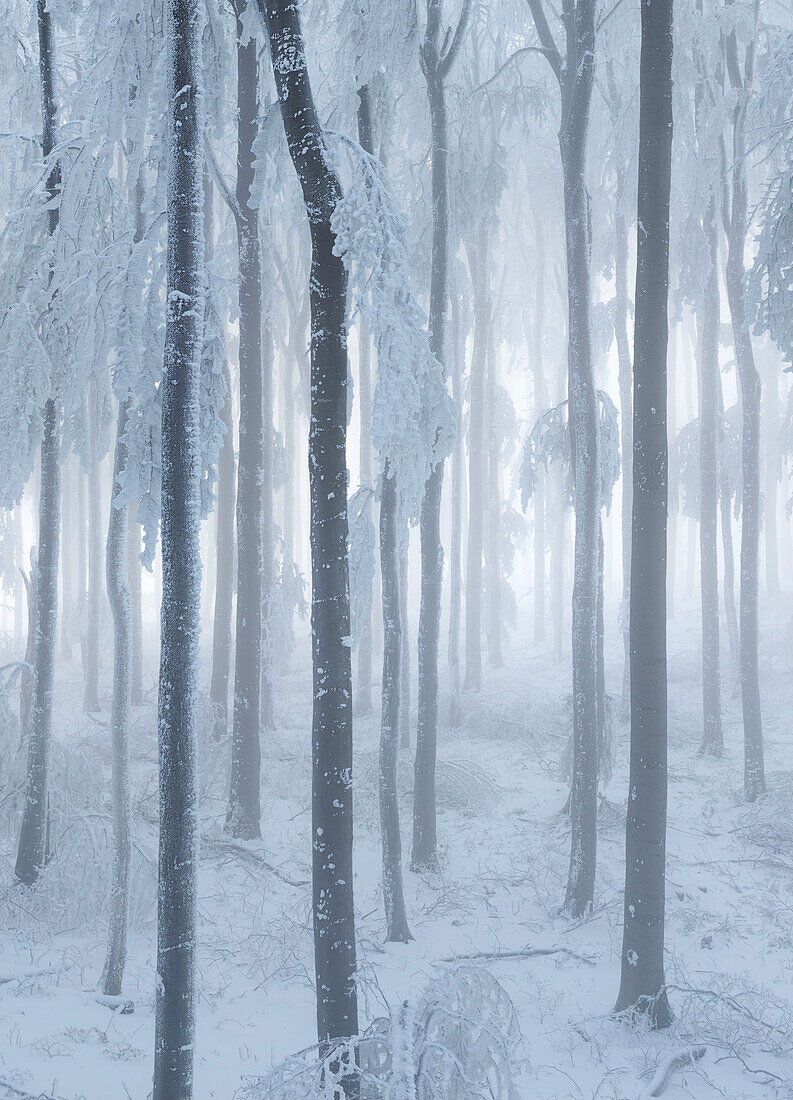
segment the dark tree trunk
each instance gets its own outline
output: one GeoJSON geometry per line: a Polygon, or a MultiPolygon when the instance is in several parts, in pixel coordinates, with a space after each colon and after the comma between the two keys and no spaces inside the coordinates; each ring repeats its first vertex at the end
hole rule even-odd
{"type": "Polygon", "coordinates": [[[254,38],[242,45],[241,5],[237,7],[237,151],[236,212],[239,265],[239,341],[240,407],[236,515],[237,537],[237,592],[234,693],[230,789],[226,829],[233,837],[248,839],[261,837],[260,775],[261,767],[260,723],[261,715],[263,560],[263,524],[262,463],[264,447],[262,347],[262,264],[257,212],[248,206],[254,175],[254,143],[258,130],[259,84],[258,43],[254,38]]]}
{"type": "Polygon", "coordinates": [[[653,1027],[666,1027],[671,1019],[664,978],[664,929],[667,775],[666,546],[668,465],[667,448],[667,306],[669,271],[669,208],[672,132],[672,0],[645,0],[642,6],[637,254],[634,360],[633,504],[630,625],[631,643],[631,739],[629,792],[626,831],[626,870],[620,988],[615,1011],[641,1013],[653,1027]]]}
{"type": "Polygon", "coordinates": [[[383,888],[388,942],[407,942],[413,938],[408,927],[403,891],[401,842],[397,780],[399,740],[400,676],[402,628],[400,611],[398,543],[399,531],[399,512],[395,482],[386,465],[382,477],[382,491],[380,511],[380,555],[382,582],[383,648],[383,665],[379,767],[379,793],[383,872],[383,888]]]}
{"type": "Polygon", "coordinates": [[[763,517],[764,521],[766,581],[767,594],[771,599],[778,598],[781,593],[779,573],[779,554],[777,524],[777,513],[779,446],[779,384],[778,365],[774,360],[767,357],[764,371],[766,388],[765,401],[765,484],[763,517]]]}
{"type": "Polygon", "coordinates": [[[201,120],[201,32],[203,21],[198,0],[168,0],[166,12],[168,133],[168,178],[167,313],[162,388],[162,592],[158,716],[159,742],[160,810],[157,970],[153,1100],[192,1100],[195,1022],[196,884],[198,836],[196,718],[201,572],[200,549],[200,477],[199,434],[200,367],[203,336],[203,147],[201,120]]]}
{"type": "Polygon", "coordinates": [[[759,674],[758,637],[759,544],[761,519],[760,478],[760,416],[761,382],[755,363],[751,339],[746,323],[744,300],[744,257],[748,210],[748,185],[746,172],[745,117],[753,82],[754,49],[760,0],[755,0],[755,25],[742,77],[738,66],[737,45],[734,32],[727,37],[727,68],[738,97],[733,117],[732,196],[726,281],[741,394],[743,419],[742,442],[743,491],[742,496],[740,570],[740,653],[745,763],[744,788],[747,801],[753,801],[766,790],[759,674]]]}
{"type": "Polygon", "coordinates": [[[704,294],[700,340],[701,363],[700,408],[700,546],[701,580],[703,728],[700,752],[720,756],[723,752],[723,739],[720,692],[719,613],[717,542],[718,538],[718,507],[719,369],[718,356],[719,322],[719,290],[718,243],[715,199],[711,198],[704,227],[709,246],[709,265],[704,294]]]}
{"type": "MultiPolygon", "coordinates": [[[[443,569],[443,552],[440,535],[443,465],[441,461],[433,469],[426,484],[420,516],[421,558],[421,587],[418,638],[418,701],[411,864],[412,870],[431,869],[438,867],[435,781],[438,705],[438,660],[443,569]]],[[[429,347],[442,367],[445,362],[445,335],[448,253],[447,115],[444,82],[457,54],[468,20],[471,0],[464,0],[461,15],[450,45],[442,57],[438,50],[442,0],[427,0],[427,23],[421,50],[421,63],[427,87],[431,127],[431,145],[430,149],[433,227],[429,322],[429,347]]]]}
{"type": "Polygon", "coordinates": [[[296,0],[256,0],[267,22],[274,73],[288,147],[303,193],[312,239],[310,283],[311,327],[311,421],[309,447],[311,502],[313,711],[312,732],[312,858],[314,931],[318,1036],[320,1043],[358,1033],[352,855],[353,827],[351,675],[346,458],[347,367],[345,317],[347,280],[342,260],[333,253],[335,239],[330,220],[341,194],[339,183],[325,157],[323,138],[311,90],[296,0]]]}
{"type": "MultiPolygon", "coordinates": [[[[53,397],[45,402],[40,470],[39,525],[32,694],[28,738],[28,757],[25,799],[15,869],[17,878],[26,885],[35,883],[47,857],[48,791],[55,653],[57,642],[60,505],[59,412],[53,397]]],[[[44,0],[37,0],[37,14],[43,129],[42,150],[44,159],[49,157],[55,144],[56,114],[54,91],[54,63],[51,15],[44,0]]],[[[57,164],[49,175],[46,186],[51,204],[48,215],[48,233],[54,234],[58,225],[58,208],[55,201],[60,188],[60,168],[57,164]]]]}
{"type": "Polygon", "coordinates": [[[102,977],[103,994],[117,997],[121,992],[126,956],[130,850],[130,723],[132,674],[132,613],[130,591],[125,575],[125,558],[127,529],[127,505],[116,505],[116,497],[122,487],[122,478],[127,458],[124,436],[130,403],[126,400],[119,405],[117,422],[112,491],[106,553],[106,584],[113,622],[113,678],[110,721],[111,743],[113,837],[113,859],[110,928],[107,954],[102,977]]]}
{"type": "Polygon", "coordinates": [[[463,690],[480,691],[482,676],[481,636],[482,632],[482,569],[484,530],[485,470],[484,434],[485,430],[485,390],[490,314],[487,279],[487,235],[483,220],[478,229],[476,246],[468,249],[469,263],[473,285],[474,337],[470,376],[469,425],[469,497],[465,609],[466,631],[466,664],[463,690]]]}

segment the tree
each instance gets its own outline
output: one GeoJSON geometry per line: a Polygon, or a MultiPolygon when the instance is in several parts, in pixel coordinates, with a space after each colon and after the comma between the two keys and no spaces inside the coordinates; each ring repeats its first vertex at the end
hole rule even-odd
{"type": "Polygon", "coordinates": [[[620,988],[615,1011],[641,1013],[653,1027],[667,1027],[671,1019],[664,978],[664,922],[667,768],[666,552],[668,482],[666,361],[668,336],[669,230],[672,130],[672,0],[642,0],[642,19],[634,354],[633,427],[633,502],[630,623],[631,647],[631,736],[629,792],[626,827],[626,870],[620,988]]]}
{"type": "MultiPolygon", "coordinates": [[[[15,871],[21,882],[31,884],[37,880],[47,854],[48,780],[52,727],[52,703],[58,608],[57,596],[60,510],[59,414],[55,397],[51,392],[44,405],[44,432],[41,447],[41,481],[36,592],[36,612],[33,685],[28,742],[28,761],[25,800],[15,871]]],[[[42,112],[42,154],[49,170],[46,185],[48,201],[47,232],[51,236],[57,232],[59,218],[57,199],[60,183],[60,168],[57,160],[51,162],[56,136],[55,65],[51,15],[45,0],[37,0],[37,15],[42,112]]]]}
{"type": "Polygon", "coordinates": [[[200,617],[200,423],[199,400],[204,311],[201,41],[202,22],[198,0],[167,0],[166,17],[168,157],[167,209],[168,223],[165,349],[162,384],[162,539],[163,585],[158,713],[160,798],[157,971],[153,1100],[191,1100],[193,1093],[196,923],[197,821],[196,706],[200,617]]]}
{"type": "Polygon", "coordinates": [[[240,329],[239,350],[240,372],[239,448],[236,509],[237,545],[237,593],[234,698],[230,789],[226,828],[234,837],[249,839],[261,836],[260,776],[261,766],[260,726],[261,714],[263,569],[264,565],[263,514],[263,474],[264,432],[262,350],[262,263],[257,210],[250,205],[254,175],[254,143],[258,132],[259,92],[258,42],[244,35],[242,16],[244,5],[238,2],[235,6],[236,26],[237,99],[237,173],[234,209],[238,240],[240,329]]]}
{"type": "MultiPolygon", "coordinates": [[[[421,510],[421,588],[418,636],[418,710],[414,772],[413,835],[411,866],[413,870],[437,868],[437,832],[435,790],[438,704],[438,660],[443,562],[440,528],[443,464],[440,460],[427,479],[421,510]]],[[[428,94],[431,128],[430,156],[432,180],[432,253],[429,322],[430,349],[442,367],[445,361],[445,331],[447,296],[448,238],[448,192],[447,169],[448,137],[445,82],[457,55],[467,27],[471,0],[464,0],[455,31],[441,40],[442,0],[428,0],[425,33],[420,49],[420,59],[428,94]]]]}
{"type": "Polygon", "coordinates": [[[592,356],[589,221],[589,199],[586,186],[586,147],[594,72],[595,25],[593,0],[565,0],[566,51],[563,58],[550,28],[542,0],[527,0],[543,52],[559,84],[561,97],[559,140],[564,186],[565,237],[567,264],[568,330],[568,384],[575,498],[574,582],[572,604],[573,684],[573,765],[571,854],[564,908],[571,916],[581,917],[591,905],[594,893],[596,859],[597,777],[597,624],[599,557],[599,520],[597,442],[597,407],[592,356]]]}
{"type": "Polygon", "coordinates": [[[740,566],[740,654],[744,741],[744,792],[748,801],[755,801],[766,789],[763,750],[763,734],[759,679],[758,630],[759,548],[761,519],[760,466],[760,419],[761,381],[755,362],[750,334],[746,322],[744,295],[745,268],[744,255],[748,221],[748,185],[746,167],[746,115],[753,88],[756,44],[760,5],[759,0],[752,0],[753,18],[742,71],[739,60],[737,30],[733,27],[726,37],[726,67],[736,100],[733,113],[731,184],[726,282],[742,403],[742,445],[743,479],[740,566]]]}
{"type": "Polygon", "coordinates": [[[352,700],[349,597],[346,444],[347,368],[345,315],[347,280],[342,259],[334,253],[335,235],[330,222],[341,194],[339,182],[327,159],[309,77],[297,0],[256,0],[267,28],[274,74],[289,151],[303,193],[312,246],[310,281],[311,335],[311,419],[309,449],[311,512],[313,707],[312,730],[312,876],[318,1037],[321,1044],[358,1033],[352,860],[352,700]]]}

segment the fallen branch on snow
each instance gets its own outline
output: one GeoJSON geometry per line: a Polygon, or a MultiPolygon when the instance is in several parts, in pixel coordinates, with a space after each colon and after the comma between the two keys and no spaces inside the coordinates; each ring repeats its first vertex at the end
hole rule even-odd
{"type": "Polygon", "coordinates": [[[661,1095],[669,1079],[674,1072],[702,1058],[707,1050],[706,1046],[700,1046],[679,1051],[667,1058],[659,1067],[647,1088],[642,1094],[640,1100],[648,1100],[661,1095]]]}
{"type": "Polygon", "coordinates": [[[310,880],[296,879],[292,878],[267,860],[260,852],[235,841],[206,834],[201,834],[201,846],[210,848],[246,859],[262,867],[289,885],[297,888],[310,885],[310,880]]]}
{"type": "Polygon", "coordinates": [[[4,1079],[0,1079],[0,1100],[59,1100],[54,1094],[44,1093],[40,1093],[35,1095],[18,1088],[4,1079]]]}
{"type": "Polygon", "coordinates": [[[500,952],[477,952],[469,954],[451,956],[443,958],[441,962],[454,963],[468,961],[492,961],[522,959],[560,954],[566,955],[591,966],[595,966],[596,962],[592,958],[578,954],[563,946],[557,946],[548,948],[529,948],[521,950],[500,952]]]}

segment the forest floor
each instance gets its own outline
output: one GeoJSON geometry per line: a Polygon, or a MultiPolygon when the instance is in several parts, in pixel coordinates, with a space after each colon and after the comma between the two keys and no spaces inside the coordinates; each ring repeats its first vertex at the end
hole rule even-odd
{"type": "MultiPolygon", "coordinates": [[[[667,976],[675,1019],[671,1030],[657,1035],[610,1018],[619,982],[628,728],[618,720],[615,770],[600,802],[596,898],[593,915],[577,923],[559,916],[568,865],[569,827],[559,813],[567,791],[558,769],[569,731],[569,664],[552,666],[549,647],[512,638],[501,670],[486,669],[486,690],[466,698],[463,728],[440,735],[438,781],[441,872],[435,876],[404,875],[413,943],[384,946],[377,798],[377,720],[356,722],[356,894],[362,1024],[417,995],[459,957],[539,948],[564,948],[543,956],[484,960],[514,1002],[524,1039],[519,1100],[639,1100],[665,1059],[703,1045],[705,1055],[671,1074],[663,1097],[793,1097],[793,636],[789,607],[763,607],[762,668],[768,795],[753,806],[743,802],[740,706],[724,637],[724,759],[700,758],[699,634],[696,607],[670,625],[670,752],[667,917],[667,976]]],[[[156,695],[150,674],[147,704],[134,712],[135,843],[130,940],[125,992],[135,1009],[126,1015],[98,1003],[95,990],[104,955],[109,834],[107,710],[88,721],[82,713],[78,663],[61,667],[55,728],[59,743],[54,764],[56,855],[36,890],[12,885],[18,794],[0,803],[0,1082],[0,1099],[41,1094],[67,1100],[146,1100],[151,1082],[155,940],[156,695]]],[[[196,1097],[231,1100],[244,1083],[314,1040],[309,868],[310,778],[310,677],[296,662],[276,686],[277,732],[264,736],[263,842],[234,848],[223,835],[228,746],[211,743],[207,710],[202,710],[200,936],[196,1097]]],[[[401,775],[403,835],[408,854],[411,765],[405,754],[401,775]]],[[[622,653],[615,637],[607,662],[609,690],[619,695],[622,653]]]]}

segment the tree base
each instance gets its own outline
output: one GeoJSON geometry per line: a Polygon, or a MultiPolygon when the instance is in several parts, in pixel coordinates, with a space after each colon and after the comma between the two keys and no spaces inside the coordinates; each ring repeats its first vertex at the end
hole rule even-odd
{"type": "Polygon", "coordinates": [[[642,1023],[654,1030],[662,1030],[667,1028],[671,1025],[673,1016],[666,992],[663,986],[658,993],[654,995],[643,994],[633,998],[621,990],[616,1004],[612,1014],[630,1024],[642,1023]]]}

